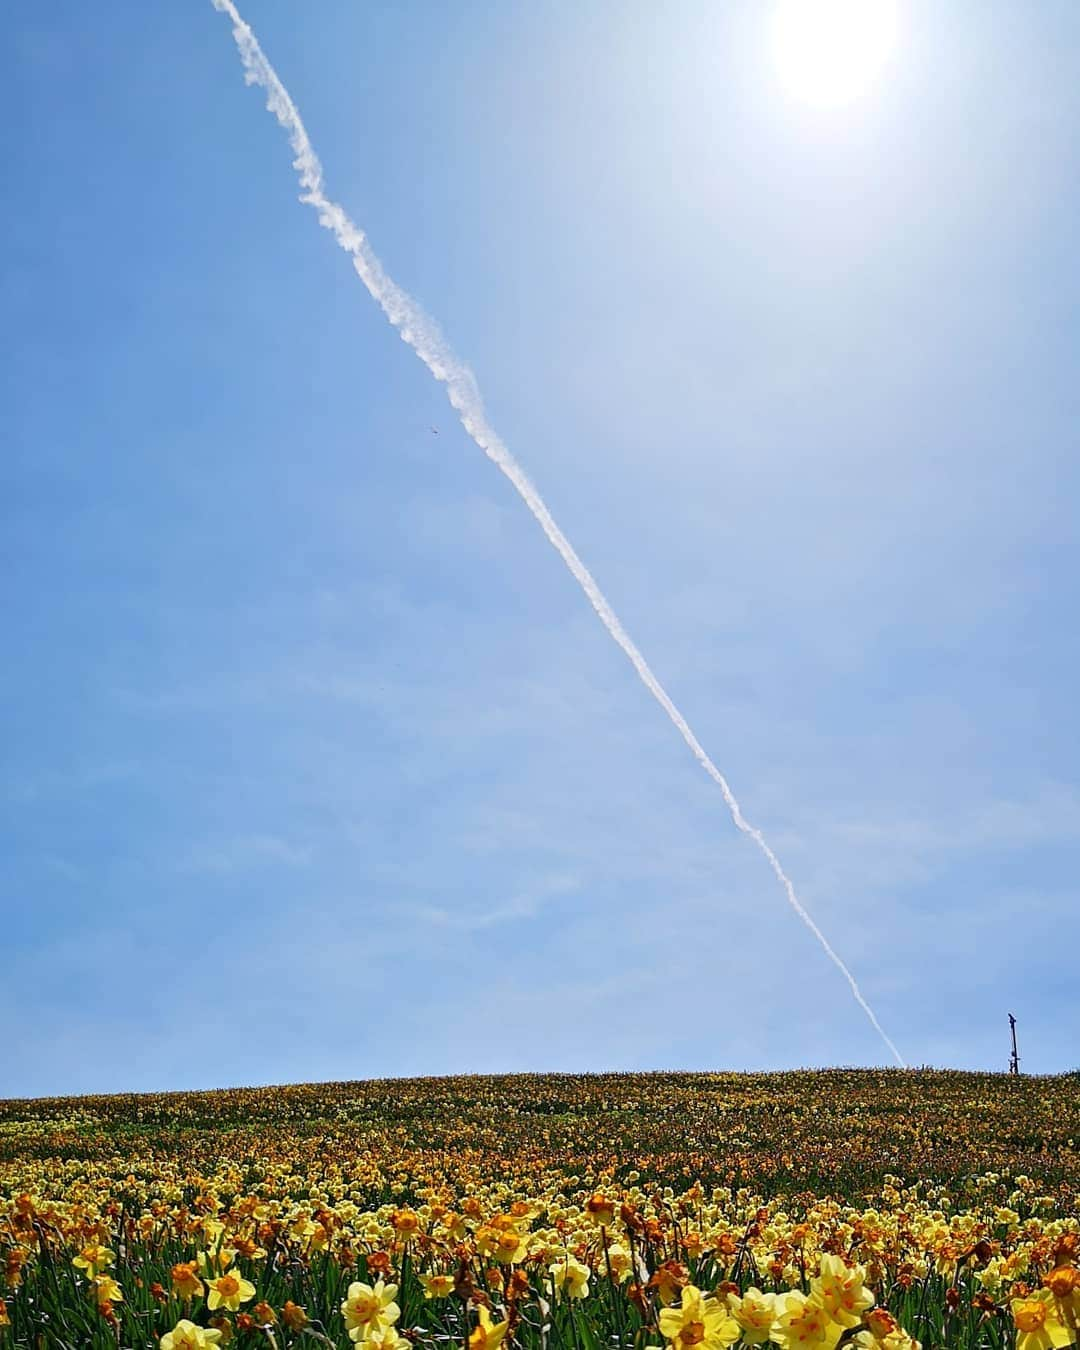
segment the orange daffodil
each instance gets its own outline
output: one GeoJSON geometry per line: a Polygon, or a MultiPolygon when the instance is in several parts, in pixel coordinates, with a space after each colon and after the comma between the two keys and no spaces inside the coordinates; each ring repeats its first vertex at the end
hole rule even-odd
{"type": "Polygon", "coordinates": [[[865,1328],[859,1331],[854,1338],[854,1343],[858,1350],[921,1350],[921,1343],[913,1339],[887,1310],[876,1307],[867,1313],[865,1319],[865,1328]]]}
{"type": "Polygon", "coordinates": [[[181,1262],[174,1264],[171,1270],[171,1283],[174,1294],[181,1299],[188,1300],[201,1295],[204,1291],[204,1287],[197,1273],[197,1262],[181,1262]]]}
{"type": "Polygon", "coordinates": [[[1076,1333],[1080,1322],[1080,1270],[1073,1266],[1058,1266],[1047,1275],[1042,1284],[1053,1293],[1061,1319],[1076,1333]]]}
{"type": "Polygon", "coordinates": [[[282,1308],[281,1320],[290,1330],[301,1331],[307,1324],[309,1320],[306,1310],[291,1300],[287,1300],[282,1308]]]}

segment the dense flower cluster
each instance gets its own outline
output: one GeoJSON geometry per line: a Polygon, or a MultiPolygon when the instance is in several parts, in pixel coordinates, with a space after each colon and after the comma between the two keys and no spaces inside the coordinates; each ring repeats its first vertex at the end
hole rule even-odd
{"type": "Polygon", "coordinates": [[[920,1350],[920,1345],[968,1350],[1060,1350],[1077,1343],[1080,1318],[1080,1235],[1071,1138],[1063,1134],[1052,1158],[1046,1141],[1080,1117],[1075,1079],[1024,1083],[946,1075],[852,1074],[435,1080],[173,1096],[0,1104],[7,1158],[0,1166],[0,1346],[185,1350],[204,1346],[471,1347],[770,1347],[782,1350],[920,1350]],[[867,1188],[868,1157],[890,1158],[893,1102],[905,1098],[904,1129],[933,1136],[946,1115],[978,1164],[990,1146],[983,1118],[1005,1119],[988,1097],[995,1086],[1011,1104],[1057,1102],[1021,1156],[1040,1165],[962,1172],[953,1164],[957,1138],[942,1136],[938,1174],[881,1171],[867,1188]],[[760,1161],[781,1136],[783,1114],[800,1151],[776,1170],[760,1161]],[[840,1117],[854,1123],[846,1166],[832,1129],[840,1117]],[[828,1190],[791,1183],[827,1167],[834,1179],[828,1190]],[[705,1153],[702,1139],[723,1134],[730,1144],[705,1153]],[[664,1119],[663,1148],[653,1131],[649,1108],[664,1119]],[[806,1092],[800,1110],[789,1109],[794,1082],[806,1092]]]}

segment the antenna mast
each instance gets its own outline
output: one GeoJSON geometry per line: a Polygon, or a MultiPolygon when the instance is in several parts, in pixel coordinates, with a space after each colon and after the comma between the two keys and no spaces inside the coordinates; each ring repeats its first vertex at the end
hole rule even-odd
{"type": "Polygon", "coordinates": [[[1019,1059],[1016,1036],[1016,1019],[1010,1012],[1009,1019],[1011,1034],[1012,1048],[1009,1063],[1009,1074],[1014,1076],[1019,1075],[1019,1059]]]}

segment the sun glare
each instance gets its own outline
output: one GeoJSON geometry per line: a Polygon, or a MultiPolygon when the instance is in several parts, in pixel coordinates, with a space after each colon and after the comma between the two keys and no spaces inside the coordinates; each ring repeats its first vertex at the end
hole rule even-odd
{"type": "Polygon", "coordinates": [[[778,74],[787,93],[801,101],[819,106],[839,106],[853,102],[872,88],[889,59],[896,42],[898,22],[898,0],[777,0],[773,17],[773,45],[778,74]]]}

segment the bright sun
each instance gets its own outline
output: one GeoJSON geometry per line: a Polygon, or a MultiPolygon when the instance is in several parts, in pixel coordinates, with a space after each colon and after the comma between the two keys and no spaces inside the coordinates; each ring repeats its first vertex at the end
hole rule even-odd
{"type": "Polygon", "coordinates": [[[898,0],[776,0],[773,22],[773,46],[780,80],[791,95],[818,106],[837,106],[853,102],[871,88],[890,57],[897,36],[898,0]]]}

